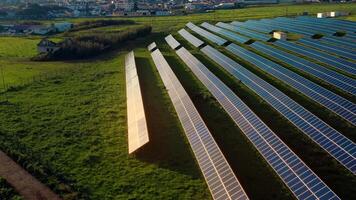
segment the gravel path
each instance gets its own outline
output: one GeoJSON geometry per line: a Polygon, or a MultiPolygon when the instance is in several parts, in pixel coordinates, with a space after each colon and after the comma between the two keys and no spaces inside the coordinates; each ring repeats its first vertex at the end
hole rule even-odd
{"type": "Polygon", "coordinates": [[[40,182],[20,166],[4,153],[0,150],[0,176],[7,180],[8,183],[13,186],[18,193],[26,200],[60,200],[59,196],[54,193],[46,186],[40,182]]]}

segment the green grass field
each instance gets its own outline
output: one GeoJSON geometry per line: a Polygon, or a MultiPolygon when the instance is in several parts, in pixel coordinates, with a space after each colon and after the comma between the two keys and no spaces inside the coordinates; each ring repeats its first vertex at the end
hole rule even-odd
{"type": "MultiPolygon", "coordinates": [[[[13,86],[9,91],[0,93],[0,148],[9,154],[39,179],[67,200],[76,199],[211,199],[207,186],[204,181],[189,146],[164,86],[146,48],[149,43],[156,41],[170,65],[195,104],[251,199],[294,199],[291,194],[211,95],[163,40],[164,36],[181,28],[188,22],[246,20],[296,14],[307,10],[311,13],[334,10],[347,10],[356,13],[356,4],[313,4],[250,8],[234,10],[223,10],[212,13],[197,14],[184,16],[138,18],[128,18],[136,21],[137,25],[121,27],[109,27],[99,28],[72,33],[79,34],[94,31],[102,32],[123,30],[124,28],[148,24],[153,25],[154,31],[150,36],[133,41],[114,51],[89,60],[46,62],[34,62],[29,59],[36,54],[36,45],[41,38],[35,37],[0,37],[0,91],[4,91],[3,78],[7,86],[13,86]],[[136,60],[147,117],[151,142],[134,155],[128,155],[127,142],[126,107],[124,67],[124,56],[130,49],[135,49],[136,60]]],[[[229,75],[218,66],[175,34],[176,38],[235,92],[283,140],[341,197],[347,199],[355,199],[355,177],[349,173],[250,90],[229,75]]],[[[339,130],[355,140],[353,134],[354,127],[341,120],[328,112],[324,112],[322,108],[264,73],[232,56],[236,60],[295,99],[339,130]]],[[[62,39],[64,35],[52,36],[57,41],[62,39]]],[[[74,22],[79,22],[87,19],[67,19],[74,22]]],[[[347,19],[355,19],[354,14],[347,19]]]]}

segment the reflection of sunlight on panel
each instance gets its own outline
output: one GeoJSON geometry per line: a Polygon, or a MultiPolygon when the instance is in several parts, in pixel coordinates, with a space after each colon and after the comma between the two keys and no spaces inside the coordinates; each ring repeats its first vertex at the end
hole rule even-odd
{"type": "Polygon", "coordinates": [[[129,151],[130,155],[132,153],[144,145],[149,142],[149,139],[145,114],[143,104],[141,92],[136,67],[134,56],[134,52],[132,51],[126,55],[125,61],[126,75],[126,88],[127,96],[128,132],[129,151]]]}
{"type": "Polygon", "coordinates": [[[172,49],[175,49],[181,45],[174,39],[172,35],[167,35],[169,36],[165,37],[166,42],[167,42],[172,49]]]}
{"type": "Polygon", "coordinates": [[[198,34],[203,36],[209,40],[219,45],[223,45],[228,42],[224,39],[205,30],[201,28],[190,22],[186,24],[187,27],[198,34]]]}
{"type": "Polygon", "coordinates": [[[184,38],[190,42],[193,46],[198,47],[202,46],[205,43],[199,39],[195,37],[190,33],[184,29],[182,29],[177,32],[184,38]]]}
{"type": "Polygon", "coordinates": [[[157,49],[151,53],[151,55],[158,71],[170,97],[189,142],[199,166],[214,199],[233,199],[244,200],[248,198],[224,156],[197,110],[186,92],[160,51],[157,49]]]}
{"type": "Polygon", "coordinates": [[[203,63],[202,63],[187,50],[183,47],[176,51],[176,53],[189,68],[191,71],[211,93],[216,99],[222,107],[249,140],[279,176],[282,180],[291,190],[297,199],[320,199],[321,197],[325,197],[325,199],[339,199],[336,195],[291,149],[265,124],[253,112],[242,100],[235,95],[233,91],[229,88],[211,72],[206,67],[203,63]],[[319,190],[324,192],[318,192],[319,190]],[[318,185],[318,187],[313,186],[318,185]]]}

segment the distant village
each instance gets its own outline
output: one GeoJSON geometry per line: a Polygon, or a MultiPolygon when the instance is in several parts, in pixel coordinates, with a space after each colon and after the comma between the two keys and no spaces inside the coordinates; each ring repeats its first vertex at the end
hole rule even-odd
{"type": "Polygon", "coordinates": [[[251,5],[264,4],[290,3],[319,2],[319,0],[3,0],[0,3],[0,18],[19,19],[39,19],[60,18],[77,17],[100,16],[156,16],[179,15],[195,12],[204,12],[219,9],[223,9],[240,8],[251,5]]]}
{"type": "MultiPolygon", "coordinates": [[[[319,0],[3,0],[0,4],[0,19],[23,19],[27,20],[42,19],[68,18],[108,16],[106,17],[118,16],[132,17],[147,16],[158,16],[181,15],[198,12],[210,12],[219,9],[223,9],[242,8],[251,5],[265,4],[292,3],[319,2],[319,0]]],[[[30,22],[32,23],[0,24],[0,35],[49,35],[67,31],[73,27],[73,24],[68,22],[62,22],[45,25],[38,22],[30,22]]]]}

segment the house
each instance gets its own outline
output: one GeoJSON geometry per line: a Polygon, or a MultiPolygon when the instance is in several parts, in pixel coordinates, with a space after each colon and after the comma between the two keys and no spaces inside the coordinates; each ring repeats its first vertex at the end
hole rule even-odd
{"type": "Polygon", "coordinates": [[[286,40],[287,38],[287,34],[285,32],[277,31],[275,32],[273,32],[273,38],[281,40],[286,40]]]}
{"type": "Polygon", "coordinates": [[[60,46],[56,43],[47,39],[47,38],[43,39],[37,44],[37,51],[40,53],[53,53],[60,49],[60,46]]]}

